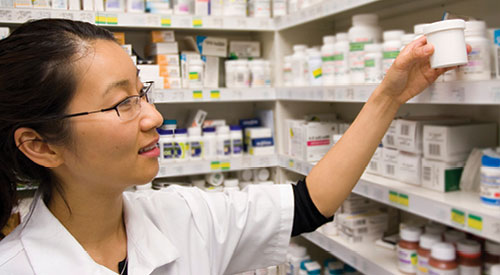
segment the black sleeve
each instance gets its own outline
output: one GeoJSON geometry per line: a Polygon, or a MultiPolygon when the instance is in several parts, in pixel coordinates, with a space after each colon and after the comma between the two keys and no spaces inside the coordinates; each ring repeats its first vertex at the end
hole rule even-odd
{"type": "Polygon", "coordinates": [[[303,179],[298,181],[297,185],[293,185],[294,199],[294,214],[292,232],[292,237],[308,232],[312,232],[322,225],[328,222],[333,220],[333,216],[329,218],[324,217],[319,211],[314,204],[309,194],[305,180],[303,179]]]}

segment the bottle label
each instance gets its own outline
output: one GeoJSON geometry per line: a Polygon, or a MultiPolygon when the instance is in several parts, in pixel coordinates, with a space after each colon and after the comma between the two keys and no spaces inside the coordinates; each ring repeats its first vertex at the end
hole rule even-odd
{"type": "Polygon", "coordinates": [[[437,269],[431,266],[429,268],[429,274],[432,275],[459,275],[459,271],[458,268],[454,269],[448,270],[437,269]]]}
{"type": "Polygon", "coordinates": [[[174,157],[174,146],[172,142],[166,142],[168,143],[163,143],[163,159],[173,159],[174,157]]]}
{"type": "Polygon", "coordinates": [[[365,59],[365,67],[375,67],[375,60],[373,59],[365,59]]]}
{"type": "Polygon", "coordinates": [[[350,70],[351,72],[362,71],[363,71],[364,67],[364,48],[366,44],[371,44],[372,42],[371,40],[367,39],[359,39],[359,41],[353,42],[350,43],[350,55],[349,53],[350,70]]]}
{"type": "Polygon", "coordinates": [[[322,74],[322,68],[320,68],[322,67],[318,68],[312,71],[313,77],[316,79],[321,78],[322,74]]]}
{"type": "Polygon", "coordinates": [[[461,265],[459,267],[459,274],[462,275],[481,275],[481,267],[479,266],[474,266],[476,267],[471,266],[467,266],[461,265]]]}
{"type": "Polygon", "coordinates": [[[418,262],[417,267],[418,269],[417,274],[421,275],[425,274],[429,274],[429,257],[425,257],[418,255],[418,262]]]}
{"type": "Polygon", "coordinates": [[[334,61],[335,60],[335,56],[333,55],[329,56],[322,56],[322,60],[323,62],[327,62],[334,61]]]}
{"type": "Polygon", "coordinates": [[[464,76],[473,74],[486,74],[486,75],[490,74],[490,69],[489,48],[487,45],[474,45],[471,51],[468,55],[468,63],[465,65],[459,67],[459,72],[464,74],[464,76]]]}
{"type": "Polygon", "coordinates": [[[223,155],[226,156],[230,155],[231,153],[231,140],[228,139],[223,141],[223,155]]]}
{"type": "Polygon", "coordinates": [[[174,156],[175,159],[185,159],[186,157],[186,150],[188,150],[188,146],[186,143],[182,142],[174,142],[173,146],[174,156]]]}
{"type": "Polygon", "coordinates": [[[233,155],[238,155],[242,154],[243,148],[243,143],[241,139],[233,139],[232,142],[232,151],[233,155]]]}
{"type": "Polygon", "coordinates": [[[251,142],[252,147],[264,147],[273,146],[274,144],[273,138],[254,138],[256,139],[252,139],[251,142]]]}
{"type": "Polygon", "coordinates": [[[398,258],[398,266],[401,271],[408,273],[416,273],[417,269],[418,258],[417,255],[417,251],[413,249],[407,249],[401,248],[398,244],[397,248],[398,258]]]}
{"type": "Polygon", "coordinates": [[[192,158],[199,158],[203,157],[203,143],[198,141],[193,141],[189,143],[190,147],[190,150],[191,154],[190,154],[192,158]]]}

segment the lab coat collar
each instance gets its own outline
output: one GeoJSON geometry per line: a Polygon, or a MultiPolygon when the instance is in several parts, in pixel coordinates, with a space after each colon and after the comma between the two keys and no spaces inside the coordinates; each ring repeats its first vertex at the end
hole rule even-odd
{"type": "MultiPolygon", "coordinates": [[[[34,271],[36,275],[69,274],[83,274],[116,275],[116,273],[105,267],[96,263],[78,242],[47,208],[42,199],[39,197],[35,199],[31,217],[24,226],[21,235],[21,241],[34,271]]],[[[169,263],[178,258],[179,253],[173,245],[144,214],[133,207],[128,200],[124,198],[125,221],[127,230],[128,264],[128,275],[143,274],[150,274],[155,268],[169,263]]]]}

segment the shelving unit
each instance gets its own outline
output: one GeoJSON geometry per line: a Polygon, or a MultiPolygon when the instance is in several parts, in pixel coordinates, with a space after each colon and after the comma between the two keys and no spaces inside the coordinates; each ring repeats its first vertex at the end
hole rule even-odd
{"type": "Polygon", "coordinates": [[[246,101],[274,101],[277,99],[276,94],[276,90],[273,88],[228,88],[216,88],[214,89],[198,89],[200,90],[183,89],[155,90],[154,95],[155,103],[187,103],[210,102],[223,102],[246,101]]]}

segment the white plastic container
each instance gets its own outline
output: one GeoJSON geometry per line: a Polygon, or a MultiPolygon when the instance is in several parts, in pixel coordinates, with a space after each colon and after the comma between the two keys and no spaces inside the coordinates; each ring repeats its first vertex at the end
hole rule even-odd
{"type": "Polygon", "coordinates": [[[365,44],[364,69],[364,73],[365,77],[364,82],[367,83],[380,83],[383,78],[383,65],[382,44],[365,44]]]}
{"type": "Polygon", "coordinates": [[[378,16],[375,14],[361,14],[352,16],[352,22],[353,26],[350,28],[348,33],[350,45],[350,53],[349,57],[350,69],[350,83],[364,83],[365,78],[364,69],[364,57],[365,51],[364,46],[367,44],[376,43],[380,43],[381,30],[378,25],[378,16]]]}
{"type": "Polygon", "coordinates": [[[242,128],[237,125],[233,125],[235,126],[230,126],[230,130],[231,148],[231,156],[234,157],[239,157],[243,155],[243,137],[242,128]]]}
{"type": "Polygon", "coordinates": [[[431,68],[443,68],[467,64],[467,54],[464,33],[465,25],[465,21],[458,19],[454,19],[452,20],[446,20],[437,22],[424,26],[424,32],[428,42],[434,46],[434,52],[430,59],[431,68]]]}
{"type": "MultiPolygon", "coordinates": [[[[398,263],[398,269],[403,272],[410,274],[415,274],[417,269],[417,262],[413,259],[417,259],[417,248],[408,248],[402,247],[402,243],[397,245],[398,263]]],[[[417,227],[405,227],[400,230],[400,236],[401,242],[407,242],[415,244],[416,243],[418,244],[422,230],[417,227]]]]}
{"type": "Polygon", "coordinates": [[[175,161],[185,161],[189,159],[189,148],[187,130],[185,129],[180,128],[175,130],[174,131],[174,136],[173,140],[174,146],[174,157],[175,161]]]}
{"type": "Polygon", "coordinates": [[[309,82],[311,86],[321,86],[322,84],[322,59],[321,52],[314,48],[309,48],[311,49],[307,49],[306,54],[307,52],[308,62],[309,82]]]}
{"type": "Polygon", "coordinates": [[[173,130],[167,129],[168,130],[159,129],[158,131],[160,135],[159,143],[160,153],[160,160],[166,162],[175,160],[174,159],[174,153],[173,134],[173,130]]]}
{"type": "Polygon", "coordinates": [[[270,18],[271,16],[271,1],[269,0],[250,0],[249,5],[250,15],[251,17],[264,18],[270,18]]]}
{"type": "Polygon", "coordinates": [[[234,76],[234,87],[241,88],[245,88],[250,86],[250,71],[248,67],[248,61],[246,60],[239,60],[235,62],[235,66],[234,71],[235,69],[234,76]]]}
{"type": "Polygon", "coordinates": [[[500,197],[497,195],[500,194],[500,156],[492,152],[487,151],[482,157],[481,175],[480,198],[484,206],[491,207],[498,209],[500,208],[500,197]]]}
{"type": "Polygon", "coordinates": [[[271,66],[271,62],[267,60],[265,60],[263,61],[264,67],[264,69],[265,85],[263,86],[268,87],[272,87],[272,79],[271,66]]]}
{"type": "Polygon", "coordinates": [[[401,46],[400,51],[404,49],[404,47],[405,47],[409,44],[414,40],[415,34],[411,33],[409,34],[405,34],[401,36],[401,46]]]}
{"type": "Polygon", "coordinates": [[[189,76],[188,85],[189,88],[203,88],[203,82],[204,72],[203,65],[204,67],[204,62],[200,59],[196,60],[196,59],[189,62],[188,71],[189,76]]]}
{"type": "Polygon", "coordinates": [[[322,81],[324,86],[331,86],[335,84],[335,64],[334,60],[335,48],[335,36],[323,36],[323,45],[321,49],[322,67],[322,81]]]}
{"type": "Polygon", "coordinates": [[[283,72],[283,86],[288,87],[289,87],[293,86],[293,82],[292,65],[292,56],[290,55],[284,57],[283,72]]]}
{"type": "Polygon", "coordinates": [[[222,185],[222,184],[224,181],[224,176],[222,173],[218,172],[219,173],[213,173],[205,175],[205,179],[208,184],[212,186],[217,186],[215,187],[222,185]]]}
{"type": "Polygon", "coordinates": [[[288,13],[287,4],[288,1],[286,0],[273,0],[272,3],[273,17],[283,16],[287,14],[288,13]]]}
{"type": "Polygon", "coordinates": [[[188,140],[190,153],[189,155],[191,160],[199,160],[203,159],[204,155],[203,153],[204,149],[204,145],[201,133],[201,128],[199,127],[191,127],[189,128],[188,129],[188,140]]]}
{"type": "Polygon", "coordinates": [[[308,62],[306,52],[306,45],[294,45],[293,47],[294,53],[292,57],[292,68],[293,86],[299,87],[302,86],[309,86],[308,71],[308,62]]]}
{"type": "Polygon", "coordinates": [[[287,274],[296,275],[300,274],[299,273],[300,268],[300,264],[302,261],[310,258],[305,247],[300,246],[296,245],[290,245],[288,252],[287,259],[286,270],[287,268],[287,274]]]}
{"type": "Polygon", "coordinates": [[[383,42],[383,75],[385,76],[387,72],[393,63],[396,58],[399,54],[401,47],[402,47],[401,38],[404,34],[404,30],[390,30],[383,33],[384,44],[383,42]]]}
{"type": "Polygon", "coordinates": [[[251,84],[250,86],[254,88],[261,87],[265,87],[266,78],[265,74],[264,61],[262,60],[253,60],[249,62],[249,66],[251,73],[251,84]]]}
{"type": "Polygon", "coordinates": [[[223,184],[224,186],[224,192],[238,191],[240,190],[239,185],[239,180],[237,179],[225,179],[223,184]]]}
{"type": "Polygon", "coordinates": [[[334,66],[335,84],[350,84],[349,59],[349,41],[347,33],[337,33],[336,38],[336,42],[334,46],[334,66]]]}
{"type": "Polygon", "coordinates": [[[423,36],[424,36],[424,27],[429,24],[427,23],[422,23],[414,25],[414,36],[413,40],[416,40],[423,36]]]}
{"type": "Polygon", "coordinates": [[[270,176],[270,171],[266,168],[261,168],[259,169],[253,170],[253,178],[255,182],[265,182],[269,180],[270,176]]]}
{"type": "Polygon", "coordinates": [[[495,264],[497,265],[492,265],[490,268],[490,275],[500,275],[500,264],[495,264]]]}
{"type": "Polygon", "coordinates": [[[225,77],[226,87],[231,88],[233,88],[235,84],[235,70],[238,60],[228,60],[226,61],[225,62],[225,77]]]}
{"type": "Polygon", "coordinates": [[[432,245],[436,243],[441,242],[441,238],[442,239],[440,235],[430,234],[427,233],[420,236],[419,247],[419,251],[417,259],[417,274],[419,275],[423,275],[428,274],[429,264],[429,256],[420,253],[421,249],[430,251],[432,247],[432,245]]]}
{"type": "Polygon", "coordinates": [[[481,266],[480,262],[481,254],[481,246],[479,242],[472,240],[462,240],[457,243],[457,253],[459,256],[459,258],[464,258],[475,259],[477,260],[476,264],[472,265],[467,265],[459,262],[459,275],[481,275],[481,266]]]}
{"type": "Polygon", "coordinates": [[[216,130],[217,142],[217,147],[216,145],[217,151],[217,157],[220,158],[229,158],[231,155],[231,145],[230,130],[229,126],[218,126],[216,130]]]}
{"type": "Polygon", "coordinates": [[[211,127],[209,128],[204,128],[203,131],[204,152],[204,158],[208,160],[216,159],[217,155],[217,144],[216,129],[211,127]]]}
{"type": "Polygon", "coordinates": [[[247,0],[224,0],[223,3],[224,3],[223,12],[225,16],[246,17],[247,15],[247,0]]]}
{"type": "Polygon", "coordinates": [[[489,80],[491,77],[491,69],[490,65],[491,61],[491,48],[489,39],[487,37],[486,30],[486,23],[483,21],[469,21],[465,23],[465,42],[471,46],[472,50],[468,55],[468,64],[458,67],[457,77],[461,80],[489,80]]]}
{"type": "MultiPolygon", "coordinates": [[[[441,242],[442,243],[437,243],[432,246],[431,253],[431,258],[439,261],[448,262],[452,262],[456,260],[456,251],[453,245],[449,243],[445,243],[441,242]]],[[[459,275],[459,271],[458,268],[449,269],[449,268],[443,269],[445,268],[440,268],[434,267],[431,262],[429,269],[429,274],[448,275],[459,275]]]]}
{"type": "Polygon", "coordinates": [[[208,16],[209,14],[209,4],[210,2],[206,0],[195,0],[194,10],[195,15],[202,16],[208,16]]]}

